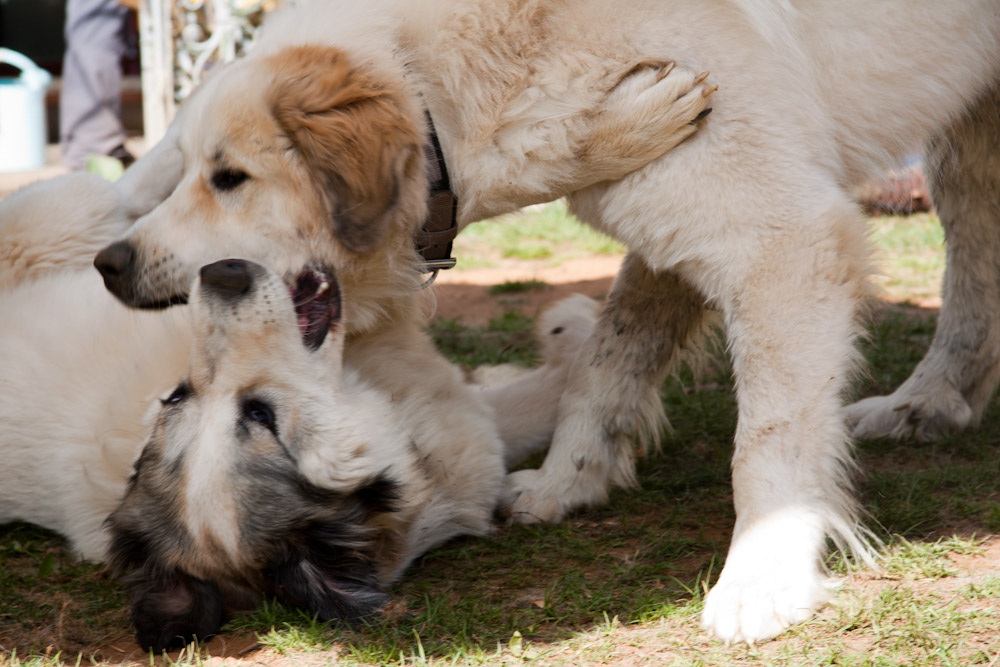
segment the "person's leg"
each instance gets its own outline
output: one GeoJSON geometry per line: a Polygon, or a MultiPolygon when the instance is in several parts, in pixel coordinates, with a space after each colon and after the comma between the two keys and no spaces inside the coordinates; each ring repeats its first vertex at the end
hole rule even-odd
{"type": "Polygon", "coordinates": [[[114,0],[68,0],[65,35],[67,45],[64,60],[60,106],[60,136],[65,164],[75,170],[84,168],[89,154],[107,155],[125,142],[125,132],[120,118],[121,96],[121,59],[123,51],[123,28],[127,9],[114,0]]]}

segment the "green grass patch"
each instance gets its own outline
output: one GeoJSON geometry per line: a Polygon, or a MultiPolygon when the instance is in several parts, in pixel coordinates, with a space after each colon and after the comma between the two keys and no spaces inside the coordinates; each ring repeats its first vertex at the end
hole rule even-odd
{"type": "Polygon", "coordinates": [[[581,223],[569,213],[563,200],[554,203],[530,207],[520,212],[469,225],[457,238],[454,245],[455,255],[460,260],[457,269],[493,266],[505,259],[528,260],[545,260],[548,264],[557,265],[568,259],[597,255],[624,254],[625,249],[620,243],[581,223]]]}
{"type": "Polygon", "coordinates": [[[535,290],[543,289],[548,285],[544,281],[536,280],[524,280],[522,281],[506,281],[500,284],[491,286],[488,291],[492,295],[497,295],[519,293],[535,290]]]}
{"type": "Polygon", "coordinates": [[[514,363],[530,365],[536,362],[538,353],[533,338],[534,319],[516,312],[508,311],[490,321],[486,328],[466,327],[453,319],[437,319],[430,326],[440,350],[452,361],[461,365],[472,367],[489,364],[514,363]]]}
{"type": "MultiPolygon", "coordinates": [[[[912,665],[916,667],[1000,664],[1000,567],[972,573],[967,565],[997,551],[991,538],[1000,532],[1000,405],[991,403],[978,430],[931,444],[877,440],[858,443],[861,499],[872,527],[887,543],[880,572],[855,572],[834,556],[831,567],[845,580],[832,605],[775,641],[753,647],[725,647],[706,638],[697,621],[704,595],[722,568],[734,519],[729,475],[737,408],[728,363],[723,359],[698,380],[686,369],[663,384],[661,395],[672,425],[657,452],[648,452],[637,461],[639,488],[613,491],[606,505],[575,513],[558,526],[501,525],[487,538],[457,539],[420,558],[390,591],[394,598],[384,617],[354,628],[322,623],[302,612],[272,603],[232,620],[225,634],[253,638],[266,648],[243,659],[244,663],[323,665],[630,665],[713,666],[912,665]]],[[[76,663],[119,664],[109,646],[127,640],[128,612],[121,586],[98,567],[77,563],[58,537],[27,525],[0,527],[0,667],[43,667],[76,663]]],[[[854,391],[857,396],[891,391],[907,377],[926,350],[934,331],[935,318],[914,308],[893,307],[875,312],[870,338],[861,345],[869,367],[854,391]]],[[[476,329],[446,319],[431,326],[440,349],[458,365],[536,362],[532,319],[511,311],[476,329]]],[[[911,272],[897,286],[903,299],[935,294],[940,266],[940,235],[931,216],[875,220],[875,234],[889,273],[911,272]],[[925,264],[909,264],[913,255],[925,264]]],[[[531,210],[524,219],[470,228],[460,237],[497,250],[527,232],[561,258],[565,248],[583,244],[561,205],[531,210]]],[[[169,664],[201,666],[209,659],[194,646],[169,664]]],[[[499,287],[501,293],[543,287],[529,282],[499,287]]]]}
{"type": "Polygon", "coordinates": [[[945,265],[944,248],[944,233],[936,216],[932,214],[919,214],[910,216],[890,216],[873,218],[871,223],[872,239],[877,249],[876,264],[880,271],[874,282],[883,289],[886,296],[896,301],[910,300],[915,301],[936,297],[939,293],[945,265]]]}

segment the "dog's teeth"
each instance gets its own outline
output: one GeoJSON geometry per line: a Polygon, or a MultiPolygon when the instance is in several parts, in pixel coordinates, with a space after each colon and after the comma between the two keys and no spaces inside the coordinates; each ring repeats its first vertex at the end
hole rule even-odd
{"type": "Polygon", "coordinates": [[[322,281],[319,286],[316,293],[318,297],[318,295],[322,294],[329,289],[329,283],[326,281],[322,281]]]}

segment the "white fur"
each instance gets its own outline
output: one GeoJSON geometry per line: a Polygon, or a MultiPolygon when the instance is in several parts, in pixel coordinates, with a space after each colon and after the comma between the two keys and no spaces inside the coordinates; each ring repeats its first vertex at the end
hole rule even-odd
{"type": "MultiPolygon", "coordinates": [[[[303,347],[284,283],[272,275],[268,301],[287,308],[277,313],[253,306],[213,310],[198,297],[192,306],[151,312],[129,310],[107,293],[96,270],[79,268],[102,241],[121,226],[117,195],[108,183],[71,176],[27,187],[0,205],[0,251],[16,244],[37,268],[27,275],[18,263],[0,263],[0,310],[7,314],[0,329],[0,353],[5,361],[0,393],[0,523],[24,520],[61,532],[82,558],[103,560],[108,537],[103,521],[121,500],[129,472],[145,441],[160,402],[183,377],[206,378],[198,410],[189,410],[161,444],[167,467],[182,464],[175,484],[183,495],[184,523],[194,538],[210,535],[236,563],[242,558],[236,499],[231,481],[239,455],[232,437],[236,396],[248,386],[282,388],[287,409],[299,414],[314,411],[308,432],[296,440],[311,445],[296,453],[303,476],[318,487],[346,492],[383,471],[401,484],[403,510],[395,515],[404,545],[383,568],[387,581],[397,576],[414,557],[457,533],[488,531],[504,472],[501,452],[462,446],[460,451],[446,450],[456,440],[434,439],[432,432],[449,428],[446,415],[436,414],[432,405],[421,415],[373,387],[362,377],[373,361],[356,354],[342,367],[344,327],[331,334],[317,359],[303,347]],[[53,192],[82,197],[75,208],[52,196],[53,192]],[[105,203],[103,217],[94,215],[91,198],[105,203]],[[421,451],[411,445],[420,431],[421,451]]],[[[592,319],[574,320],[565,337],[542,346],[553,361],[529,373],[564,378],[574,351],[592,328],[592,319]]],[[[535,429],[550,432],[554,414],[538,414],[534,431],[525,415],[511,415],[525,438],[539,439],[535,429]]],[[[478,426],[489,433],[495,428],[490,411],[483,409],[478,426]]],[[[548,383],[551,411],[564,383],[548,383]]],[[[593,302],[572,301],[576,310],[594,311],[593,302]]]]}
{"type": "MultiPolygon", "coordinates": [[[[545,36],[531,70],[550,80],[573,81],[574,70],[606,50],[674,60],[691,68],[709,70],[720,87],[704,129],[669,154],[622,180],[574,193],[569,200],[580,217],[621,240],[657,275],[673,272],[686,286],[663,289],[661,299],[688,299],[692,289],[725,313],[741,409],[733,468],[737,522],[727,566],[707,600],[703,621],[709,631],[725,641],[760,641],[809,616],[824,600],[820,559],[828,534],[866,557],[849,488],[850,449],[838,408],[854,363],[855,310],[867,268],[863,220],[850,196],[850,187],[893,163],[957,119],[995,81],[1000,60],[1000,6],[994,1],[962,3],[860,2],[741,3],[657,2],[606,3],[581,1],[563,5],[540,3],[556,15],[560,29],[545,36]]],[[[572,508],[604,500],[608,484],[632,482],[630,447],[615,434],[624,414],[638,417],[633,427],[658,419],[659,408],[618,378],[630,368],[625,352],[601,369],[582,358],[571,374],[551,452],[540,470],[513,473],[509,495],[515,518],[556,521],[572,508]]],[[[423,90],[431,110],[449,132],[442,139],[464,198],[488,199],[493,174],[507,165],[502,154],[484,167],[471,137],[502,124],[479,109],[497,78],[485,72],[515,70],[521,61],[479,51],[479,44],[497,42],[487,26],[511,21],[501,3],[479,2],[469,11],[483,14],[473,34],[428,13],[413,67],[432,82],[423,90]]],[[[632,338],[619,342],[636,353],[658,329],[671,346],[688,328],[647,309],[620,323],[631,325],[632,338]]],[[[599,322],[593,352],[613,343],[617,328],[599,322]]],[[[623,285],[618,298],[624,305],[639,298],[623,285]]]]}
{"type": "Polygon", "coordinates": [[[43,278],[12,291],[0,292],[0,308],[7,315],[0,330],[0,352],[4,360],[3,378],[0,382],[0,449],[4,459],[0,472],[0,523],[20,519],[40,524],[68,536],[75,550],[86,558],[101,559],[106,539],[101,523],[120,500],[130,466],[147,431],[143,419],[152,399],[178,379],[185,366],[189,336],[183,312],[149,314],[131,312],[108,295],[97,273],[92,271],[71,271],[43,278]]]}
{"type": "MultiPolygon", "coordinates": [[[[403,80],[409,94],[399,105],[412,115],[426,104],[439,133],[465,222],[566,193],[579,217],[624,242],[632,252],[582,358],[571,369],[550,454],[539,471],[520,471],[509,478],[507,496],[513,516],[524,521],[557,521],[574,508],[604,500],[610,485],[634,482],[632,434],[655,440],[664,419],[656,390],[673,356],[697,330],[706,301],[724,314],[740,402],[733,471],[737,521],[730,558],[706,604],[704,626],[725,641],[759,641],[808,616],[822,601],[823,577],[820,562],[826,535],[868,557],[849,483],[850,443],[839,409],[855,361],[856,305],[864,294],[868,260],[863,219],[850,194],[854,186],[944,130],[995,84],[1000,64],[1000,4],[997,0],[792,2],[671,0],[452,0],[379,2],[367,10],[356,2],[325,0],[285,13],[262,39],[262,50],[310,41],[338,46],[392,86],[403,80]],[[664,155],[652,155],[649,146],[672,148],[711,83],[721,86],[712,99],[714,111],[695,136],[664,155]],[[677,71],[662,81],[639,65],[677,61],[677,71]],[[678,114],[657,128],[657,110],[678,114]],[[692,73],[713,72],[700,88],[692,73]]],[[[203,166],[188,153],[185,175],[177,192],[129,234],[149,248],[168,249],[190,268],[213,242],[183,228],[185,219],[200,227],[215,214],[183,208],[203,166]]],[[[248,65],[201,95],[201,111],[183,123],[182,141],[225,138],[230,121],[221,122],[233,94],[260,85],[248,65]]],[[[375,345],[393,351],[408,320],[404,286],[380,313],[396,322],[379,334],[375,316],[356,320],[372,333],[350,343],[376,365],[375,345]]],[[[350,282],[373,295],[399,268],[400,248],[373,258],[350,282]]],[[[227,242],[288,264],[296,258],[292,240],[276,251],[257,233],[229,234],[227,242]]],[[[390,365],[395,369],[420,367],[412,345],[390,365]]],[[[972,393],[989,395],[995,372],[972,393]]],[[[408,408],[413,419],[426,408],[417,402],[408,408]]],[[[924,385],[934,395],[945,380],[924,385]]],[[[388,379],[375,370],[376,385],[388,379]]]]}

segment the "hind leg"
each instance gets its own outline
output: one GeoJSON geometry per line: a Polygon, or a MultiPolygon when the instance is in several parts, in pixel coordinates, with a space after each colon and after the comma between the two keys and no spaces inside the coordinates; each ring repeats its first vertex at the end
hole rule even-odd
{"type": "Polygon", "coordinates": [[[935,335],[927,354],[908,379],[892,395],[867,398],[846,408],[846,416],[857,437],[913,437],[926,441],[977,424],[1000,379],[1000,181],[1000,89],[995,89],[928,147],[925,162],[929,187],[947,237],[947,266],[943,287],[943,303],[935,335]]]}
{"type": "Polygon", "coordinates": [[[548,456],[539,470],[520,470],[509,475],[505,502],[513,519],[520,522],[559,521],[570,509],[604,502],[610,485],[627,486],[634,484],[634,446],[631,436],[638,435],[648,441],[656,440],[665,422],[659,391],[675,351],[687,341],[702,319],[703,297],[673,273],[654,274],[638,255],[628,254],[592,336],[587,341],[572,368],[558,408],[558,424],[548,456]]]}

